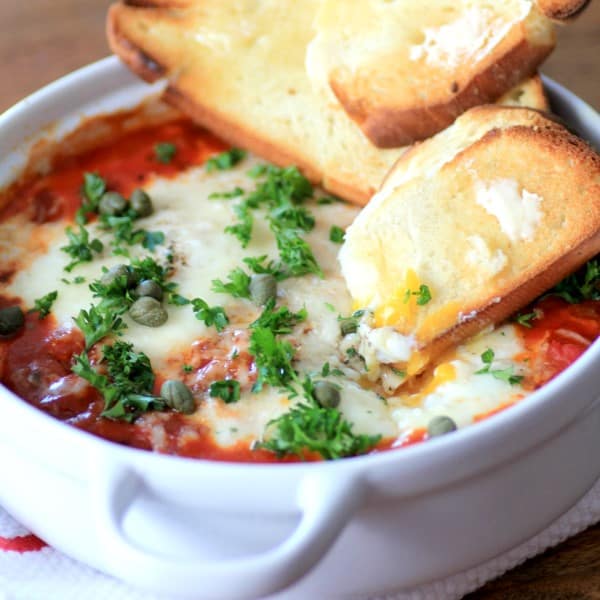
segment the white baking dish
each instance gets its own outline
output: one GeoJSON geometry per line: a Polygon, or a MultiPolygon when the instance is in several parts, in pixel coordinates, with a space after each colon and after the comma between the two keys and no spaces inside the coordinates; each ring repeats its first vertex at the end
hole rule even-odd
{"type": "MultiPolygon", "coordinates": [[[[219,463],[162,456],[118,446],[65,426],[27,405],[4,389],[0,389],[0,501],[14,516],[54,547],[103,571],[150,590],[181,598],[255,598],[279,592],[275,597],[289,599],[357,597],[388,593],[438,578],[481,563],[534,535],[577,501],[600,476],[600,344],[596,343],[575,365],[520,404],[475,426],[445,437],[396,451],[324,464],[249,465],[219,463]]],[[[52,135],[58,138],[74,128],[81,117],[131,106],[161,88],[138,83],[114,57],[87,67],[41,90],[0,117],[0,185],[10,180],[25,160],[26,153],[46,125],[57,122],[52,135]]],[[[546,82],[556,109],[586,137],[600,147],[600,115],[554,82],[546,82]]]]}

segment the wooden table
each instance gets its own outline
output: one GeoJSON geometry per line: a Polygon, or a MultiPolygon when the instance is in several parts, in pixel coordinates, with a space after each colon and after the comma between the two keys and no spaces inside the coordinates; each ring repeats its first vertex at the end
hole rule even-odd
{"type": "MultiPolygon", "coordinates": [[[[104,14],[111,0],[0,0],[0,73],[3,83],[0,87],[0,111],[4,110],[19,99],[52,80],[72,70],[109,54],[103,31],[104,14]]],[[[600,600],[600,524],[523,565],[468,597],[470,600],[600,600]]],[[[600,102],[600,1],[591,3],[586,15],[559,32],[559,47],[544,67],[544,72],[566,85],[599,110],[600,102]]]]}

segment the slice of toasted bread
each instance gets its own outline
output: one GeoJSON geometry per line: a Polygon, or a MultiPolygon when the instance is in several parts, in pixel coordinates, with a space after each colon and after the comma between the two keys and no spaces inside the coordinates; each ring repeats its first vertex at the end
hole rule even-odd
{"type": "MultiPolygon", "coordinates": [[[[127,4],[114,4],[109,12],[108,31],[111,47],[133,71],[150,82],[166,76],[169,81],[166,99],[233,144],[244,147],[279,165],[297,164],[313,182],[322,184],[327,190],[353,202],[365,204],[379,186],[385,174],[406,148],[379,150],[371,144],[329,91],[316,88],[305,69],[306,49],[314,34],[312,24],[320,0],[308,0],[302,4],[277,0],[264,0],[259,3],[176,0],[130,0],[127,4]]],[[[541,82],[536,76],[508,93],[501,101],[545,108],[546,102],[541,82]]]]}
{"type": "Polygon", "coordinates": [[[561,125],[534,110],[488,106],[472,108],[446,130],[410,150],[395,165],[380,190],[347,231],[340,257],[343,273],[357,309],[367,309],[374,313],[373,328],[390,328],[402,336],[404,355],[395,362],[411,374],[419,372],[433,357],[460,340],[508,317],[600,252],[600,156],[561,125]]]}
{"type": "Polygon", "coordinates": [[[317,35],[311,42],[308,55],[314,77],[328,83],[345,109],[375,145],[386,148],[404,145],[426,138],[450,125],[458,115],[473,106],[493,102],[515,85],[532,74],[554,47],[553,23],[539,11],[534,2],[519,0],[492,2],[485,0],[433,0],[426,3],[410,0],[383,2],[379,0],[357,0],[347,4],[338,0],[323,0],[317,13],[316,24],[317,35]]]}

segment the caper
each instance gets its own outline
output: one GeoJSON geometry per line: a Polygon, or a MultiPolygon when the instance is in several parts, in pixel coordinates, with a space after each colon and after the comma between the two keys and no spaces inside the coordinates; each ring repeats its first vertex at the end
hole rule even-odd
{"type": "Polygon", "coordinates": [[[166,380],[161,387],[160,394],[161,396],[169,407],[179,412],[186,414],[190,414],[194,412],[195,408],[195,402],[191,391],[184,383],[178,380],[166,380]]]}
{"type": "Polygon", "coordinates": [[[168,318],[168,313],[157,299],[147,296],[143,296],[134,302],[129,309],[129,315],[133,320],[142,325],[149,327],[158,327],[164,324],[168,318]]]}
{"type": "Polygon", "coordinates": [[[127,201],[123,196],[116,192],[105,192],[102,197],[99,204],[99,214],[115,216],[123,213],[127,207],[127,201]]]}
{"type": "Polygon", "coordinates": [[[131,195],[130,200],[131,206],[140,217],[146,217],[152,214],[154,211],[153,205],[150,197],[144,190],[137,188],[131,195]]]}
{"type": "Polygon", "coordinates": [[[433,418],[430,421],[427,428],[429,437],[435,437],[439,436],[455,431],[457,427],[456,423],[450,417],[441,415],[433,418]]]}
{"type": "Polygon", "coordinates": [[[147,280],[142,280],[134,290],[135,294],[139,297],[151,297],[157,300],[161,301],[163,298],[163,290],[159,284],[152,280],[146,279],[147,280]]]}
{"type": "Polygon", "coordinates": [[[266,274],[256,274],[252,276],[249,285],[249,289],[252,300],[259,305],[264,305],[269,300],[276,297],[277,289],[277,281],[273,275],[264,273],[266,274]]]}
{"type": "Polygon", "coordinates": [[[5,336],[10,335],[14,333],[23,326],[25,320],[23,312],[19,306],[11,306],[0,309],[0,335],[5,336]]]}
{"type": "Polygon", "coordinates": [[[328,381],[322,380],[314,382],[313,396],[320,405],[325,408],[335,408],[339,405],[341,398],[339,386],[328,381]]]}
{"type": "Polygon", "coordinates": [[[106,271],[101,277],[100,281],[103,285],[108,286],[114,283],[118,278],[126,277],[127,288],[131,287],[135,282],[135,277],[132,271],[124,264],[117,264],[106,271]]]}

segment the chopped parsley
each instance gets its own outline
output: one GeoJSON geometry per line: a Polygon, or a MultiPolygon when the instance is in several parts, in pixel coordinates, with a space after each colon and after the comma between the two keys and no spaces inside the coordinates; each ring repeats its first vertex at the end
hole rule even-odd
{"type": "Polygon", "coordinates": [[[308,243],[294,230],[281,230],[276,233],[276,240],[279,251],[282,264],[282,272],[287,277],[297,277],[309,274],[313,274],[323,277],[322,271],[316,260],[308,243]]]}
{"type": "Polygon", "coordinates": [[[539,309],[535,309],[528,313],[520,313],[514,316],[513,320],[517,323],[524,327],[528,328],[532,328],[532,321],[537,319],[541,317],[541,312],[539,309]]]}
{"type": "Polygon", "coordinates": [[[34,301],[34,308],[29,312],[38,312],[38,317],[40,320],[45,318],[50,312],[53,304],[58,296],[58,291],[53,291],[34,301]]]}
{"type": "Polygon", "coordinates": [[[214,192],[209,194],[208,199],[230,199],[244,195],[244,190],[237,185],[233,190],[226,192],[214,192]]]}
{"type": "Polygon", "coordinates": [[[193,372],[193,368],[192,365],[187,364],[183,364],[182,367],[183,372],[187,373],[191,373],[193,372]]]}
{"type": "Polygon", "coordinates": [[[259,318],[250,325],[250,329],[265,328],[269,329],[275,334],[286,334],[290,333],[295,325],[306,320],[307,316],[307,312],[305,308],[301,309],[298,313],[294,313],[286,306],[282,306],[275,310],[275,301],[272,297],[267,302],[263,311],[259,318]]]}
{"type": "Polygon", "coordinates": [[[229,322],[229,320],[223,308],[219,306],[210,307],[207,302],[199,298],[196,298],[191,301],[193,311],[196,318],[204,322],[207,327],[214,325],[217,331],[220,333],[229,322]]]}
{"type": "Polygon", "coordinates": [[[173,159],[177,153],[177,149],[176,145],[170,142],[161,142],[154,145],[154,150],[156,159],[161,163],[165,164],[169,164],[173,159]]]}
{"type": "Polygon", "coordinates": [[[240,203],[234,207],[234,211],[239,220],[239,222],[234,225],[227,226],[224,231],[233,235],[239,240],[243,248],[247,247],[251,239],[254,219],[248,207],[245,203],[240,203]]]}
{"type": "Polygon", "coordinates": [[[416,301],[417,305],[422,306],[428,303],[432,298],[430,290],[428,286],[421,284],[418,291],[407,290],[404,297],[404,303],[408,302],[411,296],[417,296],[416,301]]]}
{"type": "Polygon", "coordinates": [[[342,244],[344,241],[345,231],[340,226],[332,225],[329,232],[329,238],[333,243],[342,244]]]}
{"type": "Polygon", "coordinates": [[[207,172],[213,172],[217,170],[227,170],[232,168],[244,159],[247,155],[246,151],[237,148],[233,148],[229,150],[212,157],[207,160],[205,166],[207,172]]]}
{"type": "Polygon", "coordinates": [[[334,196],[328,195],[327,196],[323,196],[319,198],[318,197],[317,204],[320,205],[327,205],[332,204],[343,201],[338,198],[334,196]]]}
{"type": "Polygon", "coordinates": [[[84,335],[86,349],[90,348],[96,343],[108,335],[121,335],[121,332],[127,327],[117,312],[111,307],[99,307],[91,305],[89,310],[81,309],[78,315],[73,319],[84,335]]]}
{"type": "Polygon", "coordinates": [[[136,352],[131,344],[117,340],[113,345],[105,345],[102,350],[103,356],[100,363],[107,374],[102,373],[91,365],[89,358],[85,352],[75,356],[75,362],[72,368],[73,372],[87,381],[102,394],[104,401],[104,409],[101,415],[107,418],[132,422],[144,412],[151,410],[166,410],[166,405],[162,398],[153,395],[154,376],[149,359],[145,354],[136,352]]]}
{"type": "Polygon", "coordinates": [[[514,374],[514,369],[512,366],[505,369],[492,369],[492,364],[496,355],[490,347],[481,354],[481,359],[485,366],[481,369],[475,372],[475,374],[490,374],[495,378],[506,382],[512,385],[518,384],[523,380],[523,376],[514,374]]]}
{"type": "Polygon", "coordinates": [[[69,272],[76,266],[85,262],[91,262],[94,257],[94,253],[99,254],[103,249],[103,244],[98,238],[90,239],[89,233],[83,225],[79,225],[79,231],[77,234],[71,227],[67,227],[66,232],[70,244],[59,248],[66,253],[73,259],[64,269],[69,272]]]}
{"type": "Polygon", "coordinates": [[[240,268],[236,268],[229,273],[227,277],[230,281],[225,284],[222,280],[218,279],[212,281],[212,291],[219,293],[225,293],[240,298],[250,298],[250,291],[249,287],[250,283],[250,276],[240,268]]]}
{"type": "Polygon", "coordinates": [[[245,257],[243,260],[253,273],[258,274],[271,274],[278,280],[285,278],[284,274],[279,269],[279,264],[272,260],[268,260],[267,254],[257,257],[245,257]]]}
{"type": "Polygon", "coordinates": [[[360,320],[366,311],[361,309],[354,312],[350,317],[346,317],[338,316],[338,321],[340,324],[340,328],[342,336],[345,336],[354,333],[358,330],[360,320]]]}
{"type": "Polygon", "coordinates": [[[168,303],[171,304],[178,306],[183,306],[187,305],[191,303],[191,300],[190,300],[179,294],[175,293],[171,293],[168,299],[168,303]]]}
{"type": "Polygon", "coordinates": [[[581,269],[565,278],[548,293],[557,296],[572,304],[579,303],[586,300],[600,300],[600,258],[597,257],[587,262],[581,269]]]}
{"type": "Polygon", "coordinates": [[[84,182],[82,188],[83,201],[81,206],[76,213],[76,222],[81,225],[87,223],[87,213],[97,213],[100,201],[106,190],[106,183],[100,176],[94,173],[84,173],[84,182]]]}
{"type": "Polygon", "coordinates": [[[381,436],[358,435],[353,432],[353,425],[343,417],[342,413],[337,408],[327,408],[319,406],[311,396],[306,402],[302,402],[293,407],[290,411],[269,422],[267,428],[267,438],[255,446],[275,452],[279,457],[289,454],[294,454],[302,457],[306,451],[317,453],[326,460],[331,460],[364,454],[380,441],[381,436]]]}
{"type": "Polygon", "coordinates": [[[86,279],[82,276],[77,276],[70,280],[66,278],[61,278],[62,282],[68,285],[73,284],[80,284],[85,283],[86,279]]]}
{"type": "Polygon", "coordinates": [[[261,391],[265,383],[274,387],[288,387],[292,381],[297,380],[297,375],[292,365],[295,349],[289,342],[277,339],[275,333],[267,327],[256,326],[252,330],[248,350],[255,360],[257,372],[257,379],[251,391],[256,392],[261,391]]]}
{"type": "Polygon", "coordinates": [[[273,166],[260,165],[261,169],[252,169],[252,176],[262,179],[254,191],[247,194],[233,209],[238,221],[226,227],[224,231],[237,237],[243,247],[247,247],[251,239],[254,223],[253,211],[260,208],[266,209],[269,226],[275,237],[280,257],[279,263],[272,267],[278,274],[279,279],[310,274],[323,275],[310,247],[301,235],[315,227],[315,217],[301,204],[313,195],[313,188],[309,181],[294,167],[281,168],[273,166]]]}
{"type": "Polygon", "coordinates": [[[240,383],[236,380],[230,379],[228,380],[216,381],[212,383],[209,388],[209,395],[212,397],[217,397],[221,399],[226,403],[236,403],[240,398],[240,383]]]}
{"type": "Polygon", "coordinates": [[[164,243],[165,237],[164,233],[160,231],[148,231],[142,228],[135,228],[134,223],[139,218],[137,214],[133,209],[129,208],[124,214],[116,216],[112,215],[101,215],[100,219],[101,227],[104,231],[109,231],[113,234],[114,238],[112,242],[113,248],[113,254],[123,255],[127,256],[129,253],[125,246],[131,246],[139,244],[152,252],[155,250],[156,246],[164,243]]]}

